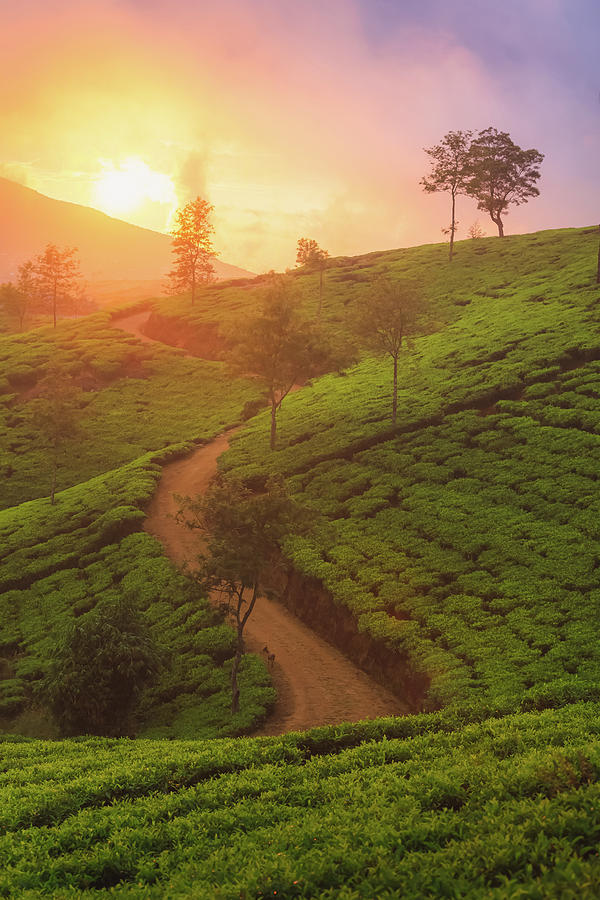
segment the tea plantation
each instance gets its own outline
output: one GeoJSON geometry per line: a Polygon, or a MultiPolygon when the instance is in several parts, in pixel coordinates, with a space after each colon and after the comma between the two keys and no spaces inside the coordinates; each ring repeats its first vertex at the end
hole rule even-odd
{"type": "Polygon", "coordinates": [[[19,741],[1,744],[3,771],[1,784],[0,895],[5,896],[192,898],[286,897],[354,898],[596,898],[600,889],[598,842],[600,835],[600,706],[579,703],[560,710],[518,715],[460,726],[457,718],[443,713],[320,729],[279,738],[181,742],[85,740],[58,743],[19,741]]]}
{"type": "MultiPolygon", "coordinates": [[[[289,540],[282,551],[309,586],[322,585],[336,614],[425,688],[413,701],[420,714],[265,738],[231,737],[249,730],[274,700],[262,663],[246,658],[240,719],[227,718],[227,672],[233,637],[189,583],[173,570],[140,526],[163,461],[187,446],[176,442],[209,436],[236,419],[255,390],[242,382],[224,392],[223,367],[108,333],[102,316],[86,320],[94,350],[82,371],[75,324],[1,340],[11,370],[3,421],[20,442],[6,461],[22,499],[48,493],[26,413],[31,393],[52,353],[60,353],[84,387],[95,360],[111,357],[110,371],[93,374],[88,447],[66,464],[57,507],[40,498],[0,512],[2,708],[13,723],[34,713],[54,637],[66,624],[116,595],[132,595],[173,655],[168,669],[142,699],[138,739],[31,740],[6,734],[0,742],[0,897],[343,898],[597,898],[600,894],[600,655],[598,633],[600,598],[600,287],[594,283],[598,229],[570,230],[461,242],[450,266],[444,244],[329,261],[321,326],[343,339],[351,333],[352,313],[377,273],[419,281],[430,305],[421,335],[401,363],[397,424],[391,427],[391,365],[366,353],[348,373],[327,375],[286,398],[279,414],[279,447],[270,453],[267,414],[260,411],[237,435],[221,467],[256,484],[271,472],[282,473],[296,498],[311,510],[312,532],[289,540]]],[[[208,287],[193,310],[186,299],[154,302],[156,321],[204,334],[220,325],[224,336],[239,316],[257,307],[265,279],[208,287]]],[[[318,274],[295,273],[307,315],[316,312],[318,274]]]]}
{"type": "Polygon", "coordinates": [[[155,344],[143,344],[133,336],[110,326],[106,312],[82,320],[59,322],[57,328],[40,327],[18,335],[0,336],[0,508],[50,494],[51,464],[32,416],[32,401],[36,398],[39,384],[52,366],[69,375],[81,390],[79,423],[80,435],[63,447],[58,467],[58,489],[70,486],[164,446],[184,440],[211,437],[239,419],[244,403],[257,397],[256,388],[247,380],[230,378],[221,364],[183,356],[182,352],[155,344]]]}
{"type": "Polygon", "coordinates": [[[233,653],[233,633],[187,579],[177,573],[155,539],[141,530],[146,505],[160,476],[160,464],[178,449],[156,453],[61,492],[54,507],[45,499],[28,502],[0,513],[0,655],[3,669],[0,684],[0,724],[14,732],[25,728],[35,733],[54,727],[47,715],[43,716],[44,698],[39,689],[51,663],[53,647],[72,622],[101,605],[123,596],[134,601],[147,619],[159,645],[167,651],[167,660],[161,675],[143,697],[138,722],[138,733],[162,737],[192,737],[236,734],[253,725],[275,698],[262,661],[248,656],[243,673],[243,709],[234,720],[230,715],[229,663],[233,653]]]}
{"type": "MultiPolygon", "coordinates": [[[[600,599],[600,551],[598,477],[600,473],[600,290],[593,280],[593,254],[598,234],[563,232],[510,238],[505,242],[482,242],[494,269],[503,266],[504,282],[495,288],[454,297],[465,305],[450,324],[418,339],[415,353],[405,355],[396,428],[389,421],[390,365],[383,359],[367,358],[344,376],[329,375],[287,401],[281,412],[279,451],[269,454],[263,413],[238,437],[222,464],[242,476],[283,471],[297,496],[312,509],[317,525],[311,537],[290,541],[286,551],[297,570],[324,583],[336,603],[352,613],[358,630],[395,652],[404,666],[430,684],[422,700],[423,709],[472,704],[500,713],[588,695],[600,675],[597,622],[600,599]],[[531,259],[544,259],[551,246],[561,266],[534,272],[531,259]]],[[[471,279],[470,260],[461,258],[450,266],[455,281],[471,279]]],[[[463,255],[479,250],[461,245],[463,255]]]]}

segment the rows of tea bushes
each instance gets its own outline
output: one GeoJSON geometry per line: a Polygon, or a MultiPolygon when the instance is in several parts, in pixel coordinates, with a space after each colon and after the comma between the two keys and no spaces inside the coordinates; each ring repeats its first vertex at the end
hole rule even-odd
{"type": "Polygon", "coordinates": [[[80,389],[80,434],[64,446],[58,471],[58,489],[77,483],[174,442],[211,436],[239,419],[244,403],[256,397],[256,388],[243,379],[232,379],[219,364],[183,356],[182,352],[155,344],[146,344],[108,324],[108,314],[100,314],[78,321],[60,322],[56,329],[43,326],[18,335],[0,336],[0,509],[50,493],[51,459],[31,414],[39,383],[52,367],[71,376],[80,389]]]}
{"type": "Polygon", "coordinates": [[[96,896],[222,898],[256,897],[383,898],[461,897],[596,898],[600,889],[600,867],[597,850],[600,833],[600,706],[580,703],[563,709],[488,720],[454,729],[447,713],[327,728],[280,738],[189,742],[89,740],[54,743],[14,741],[0,744],[4,770],[0,780],[0,896],[30,897],[96,896]]]}
{"type": "Polygon", "coordinates": [[[369,357],[344,376],[329,375],[285,401],[280,414],[280,449],[269,453],[267,420],[261,413],[236,438],[222,465],[242,477],[274,471],[285,473],[295,494],[314,511],[314,534],[288,542],[286,552],[300,573],[320,579],[337,603],[353,614],[357,629],[382,642],[431,682],[425,706],[478,703],[504,711],[585,697],[600,673],[596,614],[600,600],[600,546],[598,480],[600,473],[600,291],[588,274],[583,276],[579,242],[592,249],[586,232],[523,236],[489,246],[487,254],[505,267],[505,281],[497,290],[468,295],[459,316],[448,327],[421,338],[401,369],[397,426],[390,425],[390,362],[369,357]],[[532,264],[539,246],[562,264],[539,272],[532,264]]]}
{"type": "Polygon", "coordinates": [[[100,605],[122,598],[130,598],[146,617],[157,644],[166,651],[165,667],[155,683],[145,692],[140,709],[141,733],[160,737],[212,736],[237,733],[251,726],[274,698],[263,663],[249,656],[243,673],[242,712],[232,720],[230,714],[229,666],[233,651],[233,634],[189,580],[178,574],[163,554],[161,544],[140,529],[145,515],[143,508],[154,491],[167,451],[140,459],[59,493],[54,507],[46,499],[27,502],[0,513],[0,721],[12,732],[28,728],[37,734],[50,726],[43,714],[44,696],[40,689],[51,662],[53,648],[73,620],[83,617],[100,605]]]}

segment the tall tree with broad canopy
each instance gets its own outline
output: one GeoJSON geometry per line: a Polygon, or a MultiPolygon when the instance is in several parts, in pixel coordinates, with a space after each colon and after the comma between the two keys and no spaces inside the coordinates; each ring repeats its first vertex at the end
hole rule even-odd
{"type": "Polygon", "coordinates": [[[450,236],[449,253],[449,259],[452,260],[454,249],[454,241],[457,228],[456,213],[456,197],[460,194],[466,194],[468,185],[467,166],[472,135],[472,131],[449,131],[438,144],[430,148],[425,148],[425,152],[430,156],[432,165],[431,172],[420,181],[423,190],[430,193],[439,192],[449,192],[451,196],[451,223],[448,231],[450,236]]]}
{"type": "Polygon", "coordinates": [[[328,251],[321,249],[315,239],[300,238],[297,243],[297,250],[296,265],[301,266],[306,266],[309,270],[319,271],[319,290],[318,317],[320,318],[322,307],[323,281],[323,277],[329,255],[328,251]]]}
{"type": "Polygon", "coordinates": [[[214,207],[204,199],[198,197],[175,212],[175,226],[172,232],[172,251],[174,255],[174,267],[168,274],[170,281],[169,290],[173,294],[189,291],[191,295],[191,304],[194,306],[198,285],[212,281],[214,277],[213,259],[219,254],[214,250],[212,243],[213,226],[210,220],[214,207]]]}
{"type": "MultiPolygon", "coordinates": [[[[82,278],[79,267],[76,248],[67,248],[61,249],[50,242],[43,252],[36,257],[30,272],[33,276],[32,285],[34,289],[36,299],[41,305],[42,309],[52,311],[53,324],[56,328],[58,310],[75,302],[82,292],[82,278]]],[[[20,274],[28,277],[21,266],[20,274]]]]}
{"type": "Polygon", "coordinates": [[[306,515],[288,496],[282,480],[273,478],[268,480],[260,491],[254,492],[238,481],[221,477],[214,480],[205,494],[194,498],[178,498],[182,505],[177,517],[189,527],[200,531],[206,549],[199,557],[199,567],[195,576],[205,590],[220,598],[224,611],[232,617],[236,632],[236,648],[231,670],[232,714],[239,712],[240,700],[238,676],[245,649],[244,630],[259,597],[271,593],[268,585],[272,583],[274,569],[282,566],[280,546],[286,537],[304,526],[306,515]]]}
{"type": "Polygon", "coordinates": [[[413,283],[406,281],[398,281],[382,276],[376,280],[371,290],[358,307],[354,322],[356,332],[360,339],[374,350],[388,354],[393,362],[392,423],[397,422],[397,401],[398,363],[402,349],[411,349],[418,316],[424,311],[424,300],[421,293],[413,283]]]}
{"type": "Polygon", "coordinates": [[[540,167],[545,156],[535,149],[524,150],[514,143],[508,133],[490,127],[480,132],[472,141],[469,152],[466,172],[468,179],[467,193],[477,200],[479,209],[488,213],[496,226],[500,237],[504,237],[504,228],[502,218],[511,204],[518,205],[525,203],[531,198],[539,195],[539,190],[535,183],[540,177],[540,167]]]}
{"type": "Polygon", "coordinates": [[[264,383],[271,410],[270,448],[275,450],[277,435],[277,414],[285,398],[297,383],[325,371],[332,365],[338,368],[347,361],[334,358],[334,353],[324,339],[313,331],[310,325],[301,318],[298,309],[300,301],[299,289],[288,276],[275,276],[266,290],[260,314],[250,321],[244,319],[231,330],[230,340],[234,347],[229,357],[230,368],[237,374],[256,376],[264,383]]]}

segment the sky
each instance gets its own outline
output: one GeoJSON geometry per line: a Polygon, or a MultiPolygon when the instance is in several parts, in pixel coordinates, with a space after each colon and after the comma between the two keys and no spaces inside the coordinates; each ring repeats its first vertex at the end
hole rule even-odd
{"type": "MultiPolygon", "coordinates": [[[[508,132],[518,145],[544,152],[539,198],[510,210],[505,223],[507,233],[597,223],[600,218],[598,176],[600,153],[600,0],[305,0],[19,0],[0,0],[0,174],[56,198],[92,206],[139,225],[167,232],[176,208],[199,195],[214,205],[215,245],[223,260],[257,272],[294,266],[297,238],[312,237],[333,256],[443,241],[441,229],[449,224],[448,196],[423,193],[419,181],[430,169],[424,148],[434,146],[449,130],[479,130],[491,126],[508,132]]],[[[476,219],[487,234],[495,234],[493,223],[466,198],[459,199],[459,240],[476,219]]]]}

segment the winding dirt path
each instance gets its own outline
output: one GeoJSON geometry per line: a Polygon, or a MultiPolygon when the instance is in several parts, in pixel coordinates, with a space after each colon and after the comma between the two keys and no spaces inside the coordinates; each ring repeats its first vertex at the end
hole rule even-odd
{"type": "MultiPolygon", "coordinates": [[[[263,597],[258,601],[245,629],[246,644],[249,651],[260,654],[265,645],[276,655],[272,676],[278,697],[274,710],[265,725],[255,733],[262,735],[277,735],[327,724],[336,724],[381,716],[407,714],[408,708],[397,697],[376,682],[280,604],[263,597]]],[[[165,465],[159,485],[148,508],[144,529],[163,543],[166,553],[178,566],[192,568],[199,548],[199,536],[174,520],[179,505],[172,495],[193,496],[204,492],[217,469],[217,458],[228,448],[230,432],[226,432],[186,457],[165,465]]],[[[114,325],[135,334],[146,342],[152,340],[138,331],[149,314],[143,313],[115,321],[114,325]]]]}

